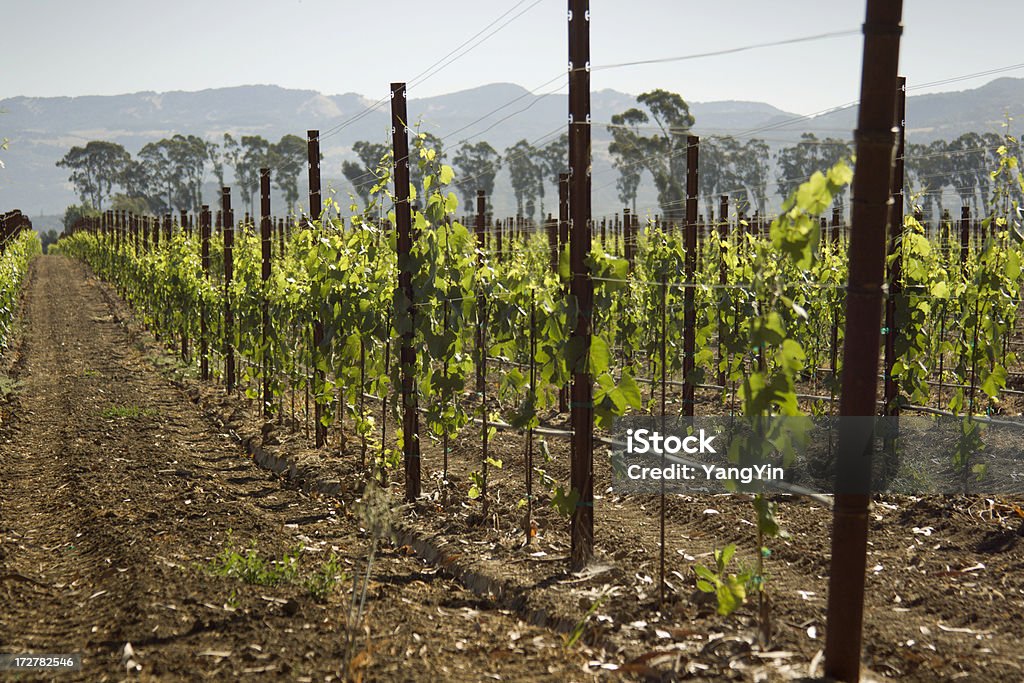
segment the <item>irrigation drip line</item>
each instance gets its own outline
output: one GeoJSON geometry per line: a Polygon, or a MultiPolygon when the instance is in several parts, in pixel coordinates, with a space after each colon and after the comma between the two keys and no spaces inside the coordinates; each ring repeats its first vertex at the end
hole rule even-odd
{"type": "Polygon", "coordinates": [[[1024,429],[1024,421],[1018,422],[993,418],[984,415],[960,414],[949,411],[922,406],[910,405],[903,405],[900,409],[946,417],[966,418],[974,422],[1024,429]]]}
{"type": "MultiPolygon", "coordinates": [[[[782,481],[765,481],[766,485],[788,494],[805,496],[829,506],[833,505],[831,498],[808,489],[782,481]]],[[[574,431],[547,427],[534,427],[531,431],[535,434],[563,439],[571,439],[574,435],[574,431]]],[[[511,432],[526,436],[528,430],[516,427],[506,422],[489,418],[486,426],[493,427],[499,431],[511,432]]],[[[625,448],[626,443],[613,439],[595,435],[594,440],[612,448],[625,448]]],[[[694,467],[700,467],[701,463],[665,453],[665,458],[670,461],[694,467]]],[[[364,393],[362,397],[379,402],[385,402],[382,398],[374,395],[364,393]]],[[[481,418],[471,417],[470,420],[477,426],[483,426],[484,422],[481,418]]],[[[420,407],[416,410],[422,413],[426,413],[428,409],[420,407]]]]}

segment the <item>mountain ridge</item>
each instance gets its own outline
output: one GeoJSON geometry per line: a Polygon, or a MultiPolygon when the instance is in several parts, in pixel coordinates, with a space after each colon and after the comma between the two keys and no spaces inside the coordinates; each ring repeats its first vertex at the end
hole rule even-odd
{"type": "MultiPolygon", "coordinates": [[[[0,208],[21,208],[31,214],[56,213],[77,199],[68,183],[66,171],[54,165],[72,147],[96,138],[117,141],[134,154],[143,144],[180,132],[218,140],[224,132],[261,135],[273,141],[288,133],[304,136],[306,128],[318,127],[324,134],[324,177],[345,195],[349,187],[340,174],[341,160],[352,158],[351,146],[356,140],[384,140],[391,120],[386,103],[352,92],[327,95],[311,89],[292,89],[270,84],[254,84],[189,91],[143,91],[113,95],[88,95],[41,98],[18,96],[0,100],[0,135],[10,139],[10,148],[0,155],[7,167],[0,174],[0,208]]],[[[456,135],[445,145],[450,149],[462,141],[488,140],[499,151],[519,140],[552,139],[565,120],[565,94],[536,94],[516,83],[497,82],[446,94],[409,100],[410,121],[441,137],[456,135]]],[[[977,88],[908,96],[908,135],[912,141],[927,142],[938,137],[950,138],[968,131],[1000,130],[1006,111],[1012,116],[1024,114],[1024,79],[1001,77],[977,88]]],[[[851,139],[856,116],[855,107],[807,119],[764,102],[727,100],[689,103],[696,120],[695,134],[738,133],[768,128],[762,134],[774,148],[796,140],[803,131],[851,139]]],[[[594,213],[612,213],[618,206],[607,148],[609,137],[604,126],[613,115],[635,105],[635,96],[608,89],[592,92],[595,188],[606,187],[594,200],[594,213]]],[[[655,205],[653,190],[646,178],[637,204],[655,205]]],[[[496,194],[511,194],[502,173],[496,194]]],[[[510,212],[510,196],[498,201],[497,210],[510,212]]]]}

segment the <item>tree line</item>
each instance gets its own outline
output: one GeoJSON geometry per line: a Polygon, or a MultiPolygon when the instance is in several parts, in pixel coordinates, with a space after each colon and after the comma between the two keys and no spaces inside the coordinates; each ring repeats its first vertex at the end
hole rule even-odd
{"type": "MultiPolygon", "coordinates": [[[[208,167],[221,186],[230,167],[246,210],[253,210],[261,166],[271,168],[273,181],[283,194],[290,212],[299,200],[299,182],[307,161],[306,140],[289,134],[273,144],[257,134],[235,138],[226,132],[220,142],[205,141],[193,135],[178,135],[145,145],[134,158],[119,144],[98,140],[70,150],[56,165],[71,170],[70,179],[84,204],[102,209],[110,199],[113,208],[158,213],[181,209],[197,211],[202,203],[201,189],[208,167]]],[[[804,132],[796,143],[772,152],[766,141],[757,137],[742,141],[730,136],[704,136],[700,142],[699,191],[706,215],[712,215],[719,195],[728,194],[739,211],[768,214],[770,193],[785,199],[810,174],[853,156],[849,141],[804,132]]],[[[635,211],[638,191],[646,176],[654,183],[660,210],[667,220],[682,221],[685,211],[686,144],[696,122],[686,101],[677,93],[657,89],[637,96],[637,106],[611,117],[609,153],[616,176],[617,200],[635,211]]],[[[505,168],[518,215],[534,218],[552,210],[546,198],[557,194],[558,175],[567,171],[568,137],[564,134],[540,147],[523,138],[500,152],[487,142],[462,142],[448,162],[457,170],[454,183],[467,212],[474,211],[477,191],[483,189],[490,207],[497,175],[505,168]]],[[[950,188],[976,211],[988,203],[992,186],[991,171],[998,162],[999,146],[1008,142],[1020,147],[1013,138],[992,133],[967,133],[953,140],[906,145],[906,173],[911,197],[916,193],[928,217],[941,215],[943,193],[950,188]]],[[[352,147],[356,159],[344,161],[340,170],[364,204],[377,180],[376,170],[391,150],[384,142],[358,141],[352,147]]],[[[435,165],[449,160],[442,140],[431,133],[417,133],[435,165]]],[[[423,174],[416,162],[410,164],[412,182],[419,188],[423,174]]]]}
{"type": "Polygon", "coordinates": [[[197,212],[203,203],[202,186],[209,167],[221,187],[225,182],[226,169],[232,169],[245,209],[252,210],[259,187],[259,168],[272,168],[272,182],[281,191],[290,211],[299,200],[299,180],[307,162],[306,140],[294,135],[285,135],[275,144],[258,135],[245,135],[236,140],[231,134],[225,133],[221,142],[206,141],[194,135],[178,135],[144,145],[134,157],[121,144],[101,140],[91,141],[82,147],[74,146],[56,165],[70,170],[69,178],[84,205],[100,210],[110,208],[131,210],[140,213],[166,213],[176,209],[197,212]]]}
{"type": "MultiPolygon", "coordinates": [[[[999,164],[1001,151],[1018,158],[1024,156],[1021,141],[1011,136],[990,132],[979,134],[970,131],[952,140],[937,139],[929,143],[911,143],[906,145],[907,167],[907,180],[912,193],[920,195],[918,202],[929,219],[941,217],[943,211],[942,194],[949,189],[958,196],[963,206],[971,206],[974,216],[983,215],[991,200],[994,186],[992,174],[999,164]]],[[[1024,187],[1017,185],[1010,188],[1011,198],[1020,205],[1024,205],[1024,187]]]]}
{"type": "MultiPolygon", "coordinates": [[[[706,136],[700,142],[699,192],[709,216],[720,194],[729,194],[739,209],[767,213],[768,185],[775,185],[775,194],[784,199],[815,171],[830,168],[841,159],[850,159],[854,150],[848,141],[829,137],[821,139],[808,131],[795,144],[779,149],[773,156],[765,140],[755,138],[742,142],[730,136],[706,136]],[[774,160],[775,180],[769,180],[774,160]]],[[[645,171],[654,182],[662,214],[671,220],[682,220],[685,206],[686,139],[696,122],[685,100],[676,93],[656,90],[637,96],[638,106],[612,117],[608,130],[613,140],[608,148],[618,175],[616,184],[621,204],[635,208],[636,194],[645,171]]],[[[942,215],[944,195],[951,191],[960,198],[961,205],[971,205],[975,215],[983,215],[993,194],[993,171],[999,164],[1001,151],[1019,157],[1024,150],[1018,139],[1006,134],[968,132],[952,140],[939,139],[929,143],[907,143],[905,151],[906,195],[922,208],[929,221],[942,215]]],[[[1024,206],[1024,186],[1012,187],[1013,198],[1024,206]]],[[[840,205],[844,198],[841,193],[835,199],[840,205]]]]}
{"type": "MultiPolygon", "coordinates": [[[[560,137],[539,148],[524,138],[506,148],[502,154],[488,142],[462,143],[451,158],[451,164],[456,170],[454,184],[468,212],[474,211],[477,192],[483,190],[490,206],[495,187],[495,178],[503,166],[507,169],[518,216],[535,217],[538,209],[543,216],[545,209],[544,200],[550,187],[557,194],[558,174],[567,172],[568,135],[563,133],[560,137]]],[[[342,167],[343,176],[352,184],[357,195],[365,203],[376,180],[375,169],[390,150],[386,144],[359,140],[352,147],[359,161],[344,161],[342,167]]],[[[443,141],[432,133],[418,133],[423,143],[422,148],[435,151],[437,164],[447,159],[443,141]]],[[[423,173],[414,162],[410,167],[413,186],[420,187],[423,173]]]]}

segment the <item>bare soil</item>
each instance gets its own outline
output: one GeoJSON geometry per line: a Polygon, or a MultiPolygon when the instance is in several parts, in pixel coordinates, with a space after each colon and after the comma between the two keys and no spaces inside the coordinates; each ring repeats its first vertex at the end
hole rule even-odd
{"type": "MultiPolygon", "coordinates": [[[[120,317],[123,309],[82,266],[62,257],[46,256],[33,263],[24,308],[24,334],[13,370],[22,387],[13,404],[5,406],[0,458],[0,653],[81,653],[84,667],[79,673],[0,674],[0,680],[336,680],[343,653],[352,580],[340,581],[325,602],[316,601],[305,584],[333,552],[348,575],[364,573],[370,542],[353,510],[342,501],[311,496],[257,467],[228,432],[216,425],[155,367],[143,337],[120,317]],[[281,585],[253,585],[213,571],[214,560],[226,549],[244,552],[250,545],[268,561],[300,546],[299,578],[281,585]]],[[[365,619],[353,659],[353,678],[365,680],[585,680],[589,648],[564,649],[562,635],[528,624],[482,599],[403,549],[384,544],[372,568],[365,619]]]]}
{"type": "MultiPolygon", "coordinates": [[[[14,373],[23,385],[0,430],[0,652],[80,652],[86,668],[59,680],[330,679],[340,672],[353,582],[350,577],[319,602],[304,585],[334,552],[349,575],[363,574],[372,536],[358,510],[365,480],[357,440],[331,433],[331,449],[313,452],[302,431],[268,430],[247,401],[208,383],[180,379],[182,371],[133,321],[122,301],[78,264],[55,256],[35,262],[26,298],[24,335],[14,373]],[[278,586],[251,585],[212,570],[224,549],[243,551],[251,544],[268,559],[300,546],[299,578],[278,586]],[[247,449],[295,463],[285,478],[255,467],[247,449]],[[321,497],[307,492],[324,484],[337,493],[321,497]],[[125,662],[126,642],[135,654],[125,662]]],[[[738,563],[752,565],[757,548],[752,506],[741,496],[669,496],[664,500],[666,595],[659,592],[661,501],[657,496],[617,496],[611,492],[607,457],[595,453],[596,558],[584,572],[568,571],[569,523],[551,508],[549,495],[535,477],[535,535],[526,544],[524,436],[501,431],[489,445],[504,467],[490,470],[488,511],[467,496],[470,472],[480,468],[480,439],[470,429],[452,448],[447,482],[442,480],[440,445],[423,443],[424,499],[401,508],[401,472],[392,480],[394,544],[383,544],[371,572],[366,623],[359,630],[352,677],[364,680],[821,680],[832,510],[820,501],[779,497],[779,519],[789,536],[768,541],[766,604],[753,599],[728,618],[717,615],[714,600],[695,590],[693,565],[712,565],[712,551],[735,542],[738,563]],[[567,633],[582,624],[581,641],[566,648],[567,633]]],[[[863,652],[864,680],[947,681],[1024,680],[1024,532],[1021,501],[965,497],[886,496],[872,502],[863,652]]],[[[557,481],[568,479],[568,442],[548,438],[550,460],[534,459],[557,481]]]]}

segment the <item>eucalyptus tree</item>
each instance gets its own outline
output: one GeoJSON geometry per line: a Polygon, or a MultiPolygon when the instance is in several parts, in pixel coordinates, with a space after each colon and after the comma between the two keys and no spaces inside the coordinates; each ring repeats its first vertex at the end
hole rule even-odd
{"type": "Polygon", "coordinates": [[[205,141],[194,135],[179,135],[171,137],[169,147],[169,155],[173,170],[177,179],[177,208],[198,212],[203,203],[202,188],[209,153],[205,141]]]}
{"type": "Polygon", "coordinates": [[[609,148],[620,169],[626,164],[639,164],[652,175],[658,194],[658,200],[663,214],[671,221],[681,221],[685,214],[685,183],[687,138],[695,121],[685,100],[678,94],[659,89],[637,95],[637,102],[645,109],[633,108],[613,116],[609,128],[613,140],[609,148]],[[646,130],[654,130],[653,134],[645,135],[646,130]]]}
{"type": "Polygon", "coordinates": [[[770,151],[766,142],[762,139],[752,138],[743,145],[736,158],[736,172],[740,182],[745,188],[744,198],[748,206],[738,207],[745,211],[749,206],[753,206],[760,215],[765,215],[767,208],[767,191],[770,168],[770,151]]]}
{"type": "MultiPolygon", "coordinates": [[[[818,139],[816,135],[808,132],[802,134],[799,142],[792,146],[784,148],[777,154],[778,167],[777,184],[778,194],[785,199],[815,172],[830,168],[840,161],[851,157],[851,148],[848,142],[834,138],[818,139]]],[[[834,197],[835,204],[841,206],[843,194],[839,192],[834,197]]]]}
{"type": "Polygon", "coordinates": [[[141,172],[138,180],[145,189],[146,195],[150,197],[156,211],[162,213],[171,211],[174,205],[175,183],[175,177],[171,168],[170,151],[167,139],[148,143],[141,148],[137,155],[141,172]]]}
{"type": "Polygon", "coordinates": [[[487,199],[487,205],[491,208],[496,176],[501,168],[502,162],[501,155],[487,142],[481,141],[473,144],[466,142],[460,146],[453,158],[452,163],[458,170],[454,183],[463,198],[465,210],[469,212],[475,211],[475,201],[477,190],[483,190],[487,199]]]}
{"type": "Polygon", "coordinates": [[[271,145],[266,139],[258,135],[241,136],[233,162],[235,181],[239,188],[243,204],[247,211],[252,212],[254,205],[254,198],[259,189],[259,170],[264,167],[269,167],[271,159],[271,145]]]}
{"type": "Polygon", "coordinates": [[[946,151],[949,164],[950,183],[953,187],[954,192],[960,197],[962,206],[972,206],[977,216],[978,210],[978,196],[981,191],[982,177],[987,171],[984,167],[985,155],[981,136],[973,132],[969,132],[961,135],[947,144],[946,151]]]}
{"type": "Polygon", "coordinates": [[[504,160],[509,173],[510,180],[517,207],[517,215],[533,218],[536,206],[536,202],[542,190],[544,173],[541,165],[537,163],[538,152],[527,140],[523,139],[506,148],[504,160]]]}
{"type": "Polygon", "coordinates": [[[297,135],[287,134],[271,147],[270,156],[270,165],[272,169],[274,184],[283,193],[288,212],[293,211],[299,200],[299,180],[308,163],[308,154],[307,141],[297,135]]]}
{"type": "Polygon", "coordinates": [[[736,139],[730,136],[710,137],[701,141],[700,154],[700,165],[698,177],[699,193],[704,200],[705,215],[711,216],[718,201],[718,197],[725,192],[731,195],[746,193],[738,169],[742,147],[736,139]]]}
{"type": "Polygon", "coordinates": [[[562,133],[559,137],[538,150],[537,163],[541,168],[542,176],[539,188],[542,218],[544,213],[544,200],[546,193],[546,184],[550,183],[555,189],[554,194],[557,198],[559,175],[568,172],[568,133],[562,133]]]}
{"type": "Polygon", "coordinates": [[[83,204],[88,204],[97,209],[102,209],[105,200],[111,195],[113,187],[117,184],[124,169],[132,158],[122,145],[113,142],[96,140],[88,142],[84,147],[73,146],[56,164],[60,168],[70,169],[71,173],[69,179],[74,186],[83,204]]]}

